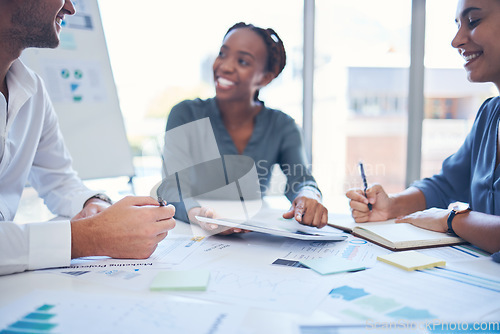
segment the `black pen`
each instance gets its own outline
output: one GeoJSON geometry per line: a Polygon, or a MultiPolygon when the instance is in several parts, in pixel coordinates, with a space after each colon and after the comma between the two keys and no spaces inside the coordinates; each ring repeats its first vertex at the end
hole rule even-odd
{"type": "MultiPolygon", "coordinates": [[[[162,162],[162,167],[164,174],[165,172],[165,177],[168,175],[164,157],[163,158],[163,154],[158,143],[157,144],[157,148],[160,154],[162,162]]],[[[167,204],[165,200],[158,194],[158,191],[160,187],[158,187],[157,192],[158,201],[160,206],[166,206],[167,204]]]]}
{"type": "MultiPolygon", "coordinates": [[[[365,173],[363,163],[361,162],[359,162],[360,173],[361,175],[364,187],[364,194],[366,198],[366,191],[368,187],[365,173]]],[[[368,207],[371,212],[372,209],[372,204],[370,203],[368,203],[368,207]]]]}

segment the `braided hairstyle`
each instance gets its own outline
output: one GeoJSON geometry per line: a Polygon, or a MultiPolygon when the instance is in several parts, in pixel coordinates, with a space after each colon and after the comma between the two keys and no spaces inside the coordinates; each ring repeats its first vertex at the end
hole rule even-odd
{"type": "MultiPolygon", "coordinates": [[[[247,24],[243,22],[239,22],[234,25],[230,28],[228,30],[224,36],[224,40],[228,34],[232,31],[236,29],[242,28],[246,28],[250,29],[259,35],[263,40],[266,46],[268,56],[266,65],[265,70],[274,74],[274,79],[281,73],[284,68],[286,64],[286,54],[283,42],[278,35],[274,30],[270,28],[264,29],[256,26],[252,24],[247,24]]],[[[254,100],[258,100],[259,91],[257,91],[254,96],[254,100]]]]}

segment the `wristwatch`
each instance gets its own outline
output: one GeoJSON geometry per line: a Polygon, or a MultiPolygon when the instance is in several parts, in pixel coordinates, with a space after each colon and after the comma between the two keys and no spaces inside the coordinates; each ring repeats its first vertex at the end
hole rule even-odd
{"type": "Polygon", "coordinates": [[[452,222],[454,217],[458,214],[462,214],[468,212],[472,210],[469,205],[468,203],[464,203],[458,202],[453,204],[449,206],[451,206],[451,210],[448,217],[447,221],[448,231],[447,229],[447,234],[452,235],[456,235],[452,227],[452,222]]]}
{"type": "Polygon", "coordinates": [[[84,206],[85,207],[88,201],[95,198],[98,199],[99,199],[110,204],[111,206],[113,203],[112,201],[107,195],[100,193],[97,194],[92,196],[85,201],[84,206]]]}

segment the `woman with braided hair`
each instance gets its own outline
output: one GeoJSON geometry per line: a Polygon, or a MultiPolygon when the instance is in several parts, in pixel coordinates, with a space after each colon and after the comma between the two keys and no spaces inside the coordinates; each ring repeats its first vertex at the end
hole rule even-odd
{"type": "MultiPolygon", "coordinates": [[[[286,55],[283,42],[275,31],[240,22],[231,27],[225,35],[218,55],[213,64],[213,72],[216,94],[215,98],[187,100],[175,105],[169,115],[166,130],[168,131],[182,125],[208,117],[212,126],[220,155],[243,155],[252,158],[256,166],[262,194],[268,189],[273,165],[278,163],[287,177],[285,194],[292,204],[289,210],[282,215],[288,219],[295,218],[299,223],[320,228],[325,226],[328,219],[327,210],[321,203],[321,193],[311,173],[305,154],[300,130],[293,119],[288,115],[278,110],[269,108],[259,98],[259,91],[280,74],[286,63],[286,55]]],[[[206,230],[210,231],[219,228],[215,225],[199,222],[194,216],[214,216],[211,209],[185,203],[174,203],[178,219],[199,224],[206,230]]],[[[241,229],[233,228],[223,234],[238,233],[241,229]]],[[[166,136],[165,147],[175,143],[168,142],[166,136]]]]}
{"type": "MultiPolygon", "coordinates": [[[[350,200],[352,216],[356,222],[380,221],[395,218],[397,223],[407,223],[429,230],[456,235],[476,246],[491,253],[494,261],[500,262],[500,96],[495,96],[485,100],[477,113],[471,130],[460,148],[443,162],[441,171],[433,176],[415,182],[403,192],[388,195],[380,184],[374,184],[365,191],[361,189],[351,189],[345,194],[350,200]]],[[[457,25],[457,32],[451,43],[463,58],[468,80],[472,82],[492,82],[500,91],[500,45],[497,40],[500,33],[500,0],[458,0],[455,21],[457,25]]]]}

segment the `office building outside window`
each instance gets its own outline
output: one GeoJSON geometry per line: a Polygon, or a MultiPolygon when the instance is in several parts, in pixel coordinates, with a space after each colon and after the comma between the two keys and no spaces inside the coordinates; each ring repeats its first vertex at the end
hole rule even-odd
{"type": "Polygon", "coordinates": [[[357,163],[363,160],[369,184],[376,182],[383,184],[388,191],[398,191],[404,188],[406,149],[409,57],[411,13],[411,1],[374,1],[367,0],[351,2],[317,0],[316,5],[316,55],[313,146],[313,172],[322,188],[327,206],[332,211],[344,211],[348,208],[344,194],[348,188],[362,186],[357,163]]]}

